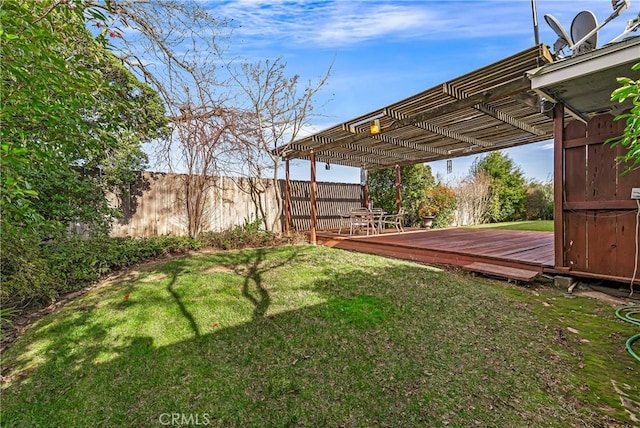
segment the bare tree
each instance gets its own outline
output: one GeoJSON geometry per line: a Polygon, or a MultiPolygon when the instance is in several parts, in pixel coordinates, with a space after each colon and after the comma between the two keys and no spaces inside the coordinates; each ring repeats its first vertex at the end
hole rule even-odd
{"type": "Polygon", "coordinates": [[[490,189],[490,180],[484,173],[477,173],[467,176],[454,190],[457,201],[456,223],[459,225],[478,224],[485,222],[487,213],[489,207],[491,194],[490,189]]]}
{"type": "Polygon", "coordinates": [[[181,186],[178,198],[183,200],[186,212],[188,230],[189,236],[195,236],[201,232],[206,225],[205,218],[209,216],[205,209],[210,205],[209,190],[215,183],[211,177],[219,170],[218,161],[229,149],[231,133],[229,131],[233,122],[232,114],[223,114],[213,117],[205,117],[190,106],[185,106],[182,111],[183,119],[174,123],[174,129],[180,142],[179,146],[182,162],[187,173],[181,176],[181,186]]]}
{"type": "Polygon", "coordinates": [[[261,179],[271,173],[271,184],[276,187],[282,155],[298,137],[301,131],[314,115],[313,110],[313,99],[327,83],[330,73],[331,67],[315,82],[309,81],[303,86],[298,75],[286,76],[286,64],[279,58],[274,60],[265,60],[254,63],[242,62],[237,66],[231,61],[226,61],[226,66],[239,90],[242,102],[241,107],[247,114],[251,122],[238,129],[235,135],[238,142],[238,153],[249,180],[252,196],[268,230],[275,231],[282,217],[283,205],[282,195],[276,190],[276,208],[278,215],[270,220],[261,203],[260,193],[264,191],[261,179]]]}
{"type": "Polygon", "coordinates": [[[166,0],[113,0],[104,3],[103,8],[109,17],[110,26],[101,29],[103,36],[111,39],[112,48],[129,68],[158,92],[163,99],[173,131],[170,138],[158,141],[155,149],[156,161],[162,163],[160,167],[184,172],[178,192],[178,198],[184,205],[186,213],[186,225],[190,237],[200,233],[205,223],[209,189],[216,182],[210,178],[215,175],[222,175],[224,159],[235,152],[229,146],[235,142],[231,138],[234,118],[243,116],[230,106],[233,99],[230,89],[230,82],[224,78],[217,66],[217,53],[222,52],[219,41],[228,39],[230,31],[226,21],[217,19],[194,2],[177,2],[166,0]]]}
{"type": "MultiPolygon", "coordinates": [[[[194,2],[176,2],[168,0],[102,0],[114,23],[113,27],[103,29],[103,35],[112,37],[122,61],[160,93],[166,103],[175,132],[172,139],[162,142],[158,151],[170,168],[176,165],[185,167],[189,175],[199,174],[205,177],[188,179],[186,190],[187,212],[189,216],[202,216],[203,198],[195,194],[205,190],[206,176],[232,172],[246,175],[257,212],[268,230],[276,230],[283,209],[282,194],[275,192],[278,215],[270,220],[262,203],[263,179],[271,172],[271,184],[276,187],[282,153],[296,140],[313,115],[313,98],[327,82],[331,67],[316,81],[302,84],[298,75],[286,76],[286,64],[280,58],[255,62],[229,60],[220,41],[228,40],[231,32],[227,21],[216,19],[194,2]],[[126,33],[117,29],[117,23],[127,27],[126,33]],[[233,143],[227,138],[228,132],[234,135],[233,143]]],[[[201,228],[201,221],[189,217],[189,232],[194,233],[201,228]]]]}

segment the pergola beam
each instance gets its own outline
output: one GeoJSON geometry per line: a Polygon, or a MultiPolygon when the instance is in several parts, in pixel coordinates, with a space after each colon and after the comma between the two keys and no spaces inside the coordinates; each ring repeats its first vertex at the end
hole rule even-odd
{"type": "Polygon", "coordinates": [[[433,147],[426,145],[399,139],[397,138],[382,134],[379,134],[372,137],[388,144],[392,144],[398,146],[418,151],[445,156],[445,155],[449,154],[447,150],[442,149],[433,147]]]}
{"type": "Polygon", "coordinates": [[[357,151],[375,155],[405,160],[405,161],[418,162],[420,159],[403,153],[397,153],[391,150],[384,150],[371,147],[360,146],[355,144],[350,144],[345,146],[345,147],[354,151],[357,151]]]}
{"type": "MultiPolygon", "coordinates": [[[[441,135],[449,138],[467,143],[471,145],[475,145],[487,148],[494,147],[493,143],[464,135],[448,129],[437,126],[428,122],[423,121],[412,123],[412,126],[414,126],[435,134],[441,135]]],[[[385,109],[385,114],[393,118],[401,121],[406,119],[407,115],[397,112],[390,108],[385,109]]]]}
{"type": "MultiPolygon", "coordinates": [[[[315,150],[316,157],[328,157],[335,156],[340,152],[332,152],[331,149],[338,147],[346,147],[352,150],[363,152],[379,156],[383,156],[400,159],[411,162],[420,161],[420,159],[404,154],[400,154],[393,151],[373,148],[359,145],[352,143],[342,144],[343,140],[333,140],[326,137],[315,136],[314,139],[325,144],[320,148],[315,150]],[[339,141],[341,145],[334,144],[339,141]]],[[[402,140],[382,134],[371,135],[371,138],[390,144],[409,149],[442,156],[446,156],[448,151],[413,142],[402,140]]],[[[387,165],[387,163],[380,162],[368,157],[364,159],[369,163],[381,165],[387,165]]],[[[304,153],[303,149],[291,152],[292,153],[304,153]]],[[[346,158],[344,155],[338,157],[346,158]]]]}
{"type": "Polygon", "coordinates": [[[394,128],[411,125],[422,122],[427,120],[463,109],[481,103],[495,100],[527,90],[531,90],[531,85],[529,80],[524,76],[520,79],[518,79],[489,90],[476,94],[467,98],[458,100],[438,107],[433,108],[418,114],[407,116],[393,125],[394,128]]]}
{"type": "MultiPolygon", "coordinates": [[[[422,113],[411,115],[405,115],[401,118],[395,118],[396,122],[388,126],[382,127],[379,135],[389,131],[411,125],[422,124],[429,119],[440,116],[482,103],[488,102],[531,89],[530,82],[526,77],[518,79],[472,96],[430,109],[422,113]]],[[[303,157],[308,156],[311,150],[322,151],[331,149],[360,141],[373,136],[369,129],[362,132],[336,140],[329,140],[313,135],[312,140],[323,145],[314,148],[297,151],[295,150],[286,154],[285,158],[303,157]]],[[[418,127],[440,135],[488,148],[493,147],[491,143],[477,139],[472,142],[469,138],[429,124],[430,129],[423,126],[418,127]],[[456,138],[455,134],[464,138],[456,138]],[[442,134],[447,131],[448,135],[442,134]]],[[[388,115],[390,109],[385,109],[385,114],[388,115]]]]}
{"type": "MultiPolygon", "coordinates": [[[[474,108],[500,121],[508,124],[519,129],[532,134],[542,136],[547,133],[521,120],[507,114],[489,105],[485,102],[481,102],[472,106],[474,108]]],[[[469,99],[470,95],[448,83],[442,84],[444,93],[460,100],[469,99]]]]}
{"type": "MultiPolygon", "coordinates": [[[[337,152],[324,152],[324,154],[316,154],[315,157],[317,161],[331,163],[331,158],[345,160],[351,162],[355,166],[360,166],[368,164],[378,165],[383,167],[388,165],[388,162],[384,162],[374,157],[368,157],[358,156],[337,152]]],[[[306,157],[299,157],[302,159],[306,159],[306,157]]]]}
{"type": "Polygon", "coordinates": [[[337,140],[333,140],[325,137],[312,136],[312,140],[315,142],[321,143],[322,145],[312,149],[311,148],[298,150],[294,150],[286,154],[285,158],[301,157],[305,157],[309,155],[311,151],[325,151],[356,142],[372,136],[369,130],[367,131],[348,137],[337,140]]]}

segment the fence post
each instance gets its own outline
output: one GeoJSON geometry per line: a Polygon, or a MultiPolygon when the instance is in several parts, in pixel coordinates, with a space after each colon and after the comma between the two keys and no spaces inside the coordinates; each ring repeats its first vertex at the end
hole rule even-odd
{"type": "Polygon", "coordinates": [[[285,180],[285,233],[287,237],[291,235],[290,227],[291,229],[291,194],[290,171],[290,163],[289,159],[286,159],[285,162],[286,179],[285,180]]]}

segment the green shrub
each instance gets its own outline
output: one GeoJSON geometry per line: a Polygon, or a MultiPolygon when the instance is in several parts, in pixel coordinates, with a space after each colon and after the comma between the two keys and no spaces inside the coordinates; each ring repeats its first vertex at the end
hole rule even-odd
{"type": "Polygon", "coordinates": [[[67,233],[48,239],[14,236],[10,239],[3,235],[2,240],[3,253],[1,270],[2,288],[0,294],[2,306],[22,309],[27,308],[41,307],[54,301],[62,295],[80,289],[110,272],[163,254],[183,252],[200,249],[201,243],[197,240],[186,237],[160,236],[149,238],[112,238],[105,236],[100,236],[84,239],[77,235],[67,233]]]}
{"type": "Polygon", "coordinates": [[[262,219],[258,218],[252,221],[245,220],[244,224],[235,226],[220,232],[210,232],[204,233],[199,236],[200,241],[205,245],[225,250],[232,249],[238,249],[252,247],[261,247],[271,245],[278,243],[277,236],[273,233],[262,228],[263,223],[262,219]]]}
{"type": "Polygon", "coordinates": [[[219,248],[223,250],[278,245],[284,241],[273,233],[263,229],[261,218],[218,232],[206,232],[196,238],[165,235],[148,238],[94,236],[87,239],[73,233],[59,233],[43,237],[14,230],[10,232],[5,230],[1,237],[3,255],[0,268],[2,287],[0,291],[2,330],[10,328],[12,318],[24,310],[32,310],[51,304],[64,295],[83,288],[108,273],[164,254],[181,253],[207,247],[219,248]]]}
{"type": "Polygon", "coordinates": [[[24,236],[3,231],[1,241],[2,253],[0,269],[0,279],[2,283],[0,290],[0,297],[3,309],[8,308],[21,308],[27,306],[41,306],[54,300],[57,295],[55,291],[59,283],[55,273],[50,270],[46,257],[41,248],[41,240],[31,236],[24,236]]]}
{"type": "Polygon", "coordinates": [[[421,205],[418,212],[421,219],[428,217],[433,217],[433,228],[447,227],[452,224],[454,217],[454,213],[457,206],[457,202],[455,194],[451,188],[443,184],[437,184],[425,191],[425,200],[421,205]]]}
{"type": "MultiPolygon", "coordinates": [[[[59,297],[82,288],[97,280],[105,274],[164,254],[179,253],[200,249],[205,246],[219,248],[224,250],[275,245],[281,242],[277,235],[262,228],[262,219],[256,219],[220,232],[209,232],[201,235],[197,238],[179,237],[167,235],[145,238],[95,236],[87,239],[72,233],[62,233],[54,236],[40,237],[33,235],[22,236],[18,233],[2,233],[1,282],[0,297],[3,309],[12,308],[21,310],[39,308],[56,301],[59,297]]],[[[7,312],[7,319],[15,314],[7,312]]]]}
{"type": "Polygon", "coordinates": [[[7,330],[12,330],[14,326],[12,320],[14,316],[19,312],[13,308],[0,308],[0,340],[4,340],[7,335],[7,330]]]}

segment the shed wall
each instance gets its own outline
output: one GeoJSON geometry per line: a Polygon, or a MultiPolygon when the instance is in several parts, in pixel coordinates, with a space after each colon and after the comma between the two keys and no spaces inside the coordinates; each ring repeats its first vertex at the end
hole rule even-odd
{"type": "Polygon", "coordinates": [[[625,152],[621,145],[614,148],[604,142],[609,138],[622,135],[625,125],[624,121],[614,121],[612,115],[595,116],[587,125],[573,121],[563,129],[563,174],[561,200],[554,203],[562,205],[562,229],[556,231],[563,243],[562,265],[555,268],[569,270],[578,275],[582,274],[618,280],[631,280],[636,258],[635,242],[637,205],[630,197],[632,187],[640,187],[640,170],[635,170],[621,177],[625,165],[617,162],[615,158],[625,152]]]}

